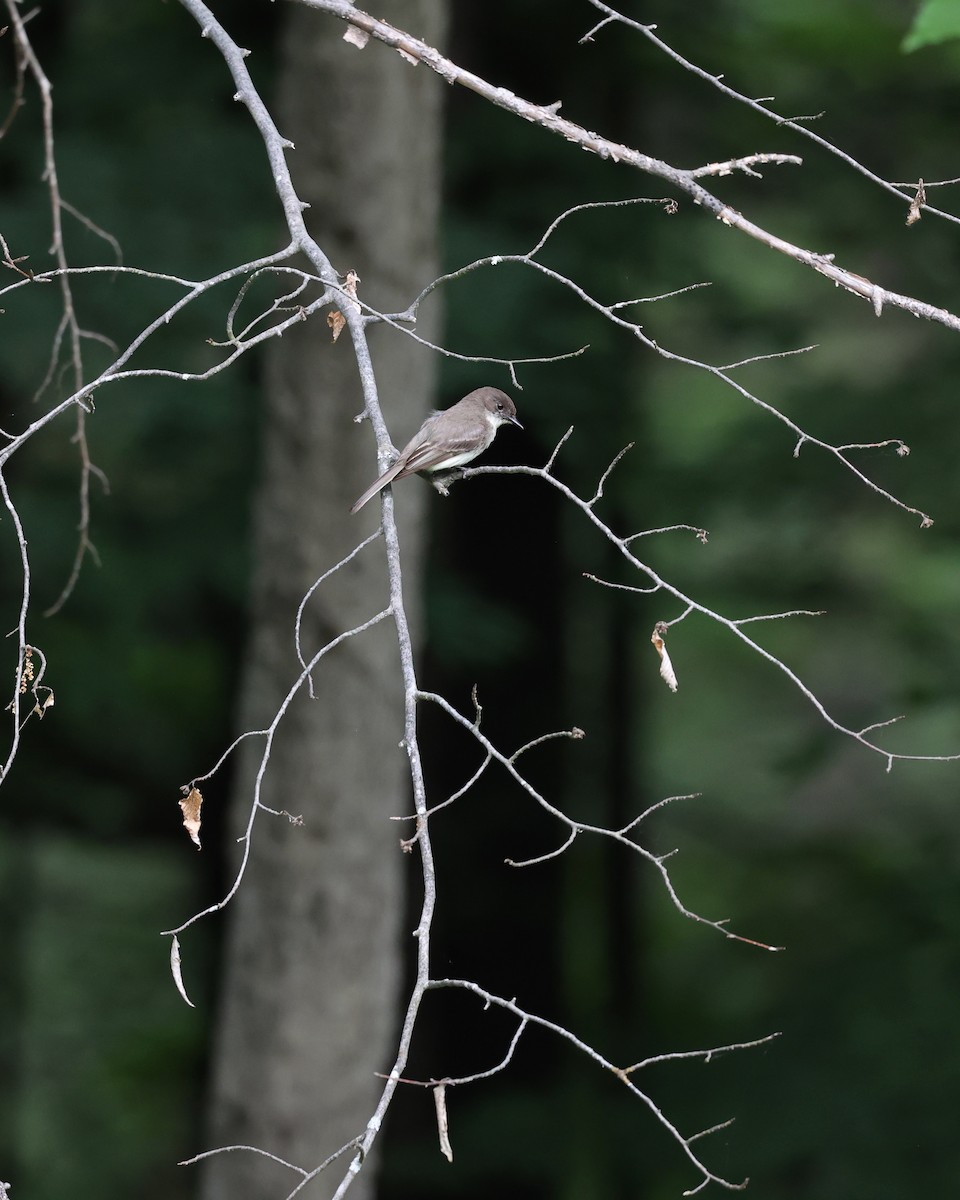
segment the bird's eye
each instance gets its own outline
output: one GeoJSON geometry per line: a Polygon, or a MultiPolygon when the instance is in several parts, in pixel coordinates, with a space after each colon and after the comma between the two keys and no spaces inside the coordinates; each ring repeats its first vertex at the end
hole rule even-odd
{"type": "Polygon", "coordinates": [[[503,403],[498,401],[497,403],[497,407],[498,411],[503,411],[503,403]]]}

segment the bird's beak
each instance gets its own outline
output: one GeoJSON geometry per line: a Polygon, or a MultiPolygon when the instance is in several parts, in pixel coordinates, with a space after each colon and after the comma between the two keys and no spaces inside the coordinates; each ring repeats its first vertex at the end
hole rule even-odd
{"type": "Polygon", "coordinates": [[[520,429],[524,429],[522,425],[516,417],[517,416],[511,416],[508,420],[520,429]]]}

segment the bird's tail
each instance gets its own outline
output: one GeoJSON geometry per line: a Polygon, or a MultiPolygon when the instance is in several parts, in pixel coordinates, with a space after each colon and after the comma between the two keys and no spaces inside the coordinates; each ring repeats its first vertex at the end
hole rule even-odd
{"type": "Polygon", "coordinates": [[[351,514],[357,513],[364,505],[397,477],[403,469],[403,463],[398,461],[378,478],[363,494],[355,503],[350,510],[351,514]]]}

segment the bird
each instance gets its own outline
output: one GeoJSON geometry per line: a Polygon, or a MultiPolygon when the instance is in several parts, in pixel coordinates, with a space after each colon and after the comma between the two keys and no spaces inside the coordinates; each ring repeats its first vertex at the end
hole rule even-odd
{"type": "Polygon", "coordinates": [[[443,476],[474,459],[491,445],[500,426],[508,423],[523,428],[517,417],[515,404],[507,394],[495,387],[485,386],[474,390],[448,409],[431,413],[391,466],[367,489],[350,510],[354,515],[375,495],[393,481],[416,473],[427,472],[437,476],[433,483],[443,495],[447,494],[443,476]]]}

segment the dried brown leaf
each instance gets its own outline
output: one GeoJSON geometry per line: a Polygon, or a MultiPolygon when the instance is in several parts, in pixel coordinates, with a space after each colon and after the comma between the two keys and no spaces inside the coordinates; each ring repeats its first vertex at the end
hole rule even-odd
{"type": "Polygon", "coordinates": [[[676,692],[678,688],[678,682],[668,653],[666,648],[664,636],[668,627],[665,622],[657,622],[651,635],[651,641],[661,658],[660,675],[672,692],[676,692]]]}
{"type": "Polygon", "coordinates": [[[921,208],[926,202],[925,186],[922,178],[918,180],[916,193],[910,205],[905,223],[909,227],[920,220],[922,216],[921,208]]]}
{"type": "Polygon", "coordinates": [[[345,319],[339,310],[335,309],[327,314],[327,322],[332,332],[332,339],[335,343],[346,323],[345,319]]]}
{"type": "Polygon", "coordinates": [[[201,845],[199,834],[201,826],[201,809],[203,801],[202,795],[197,787],[183,788],[186,796],[178,802],[183,814],[183,826],[187,831],[193,843],[200,849],[201,845]]]}
{"type": "MultiPolygon", "coordinates": [[[[354,311],[360,312],[360,307],[357,297],[357,284],[361,281],[355,270],[350,270],[347,274],[342,290],[354,311]]],[[[340,310],[334,308],[327,316],[327,322],[332,332],[332,339],[335,343],[347,322],[340,310]]]]}
{"type": "Polygon", "coordinates": [[[347,274],[343,290],[346,295],[351,298],[353,302],[352,306],[356,311],[360,312],[360,306],[357,300],[357,284],[362,281],[355,271],[351,269],[347,274]]]}

